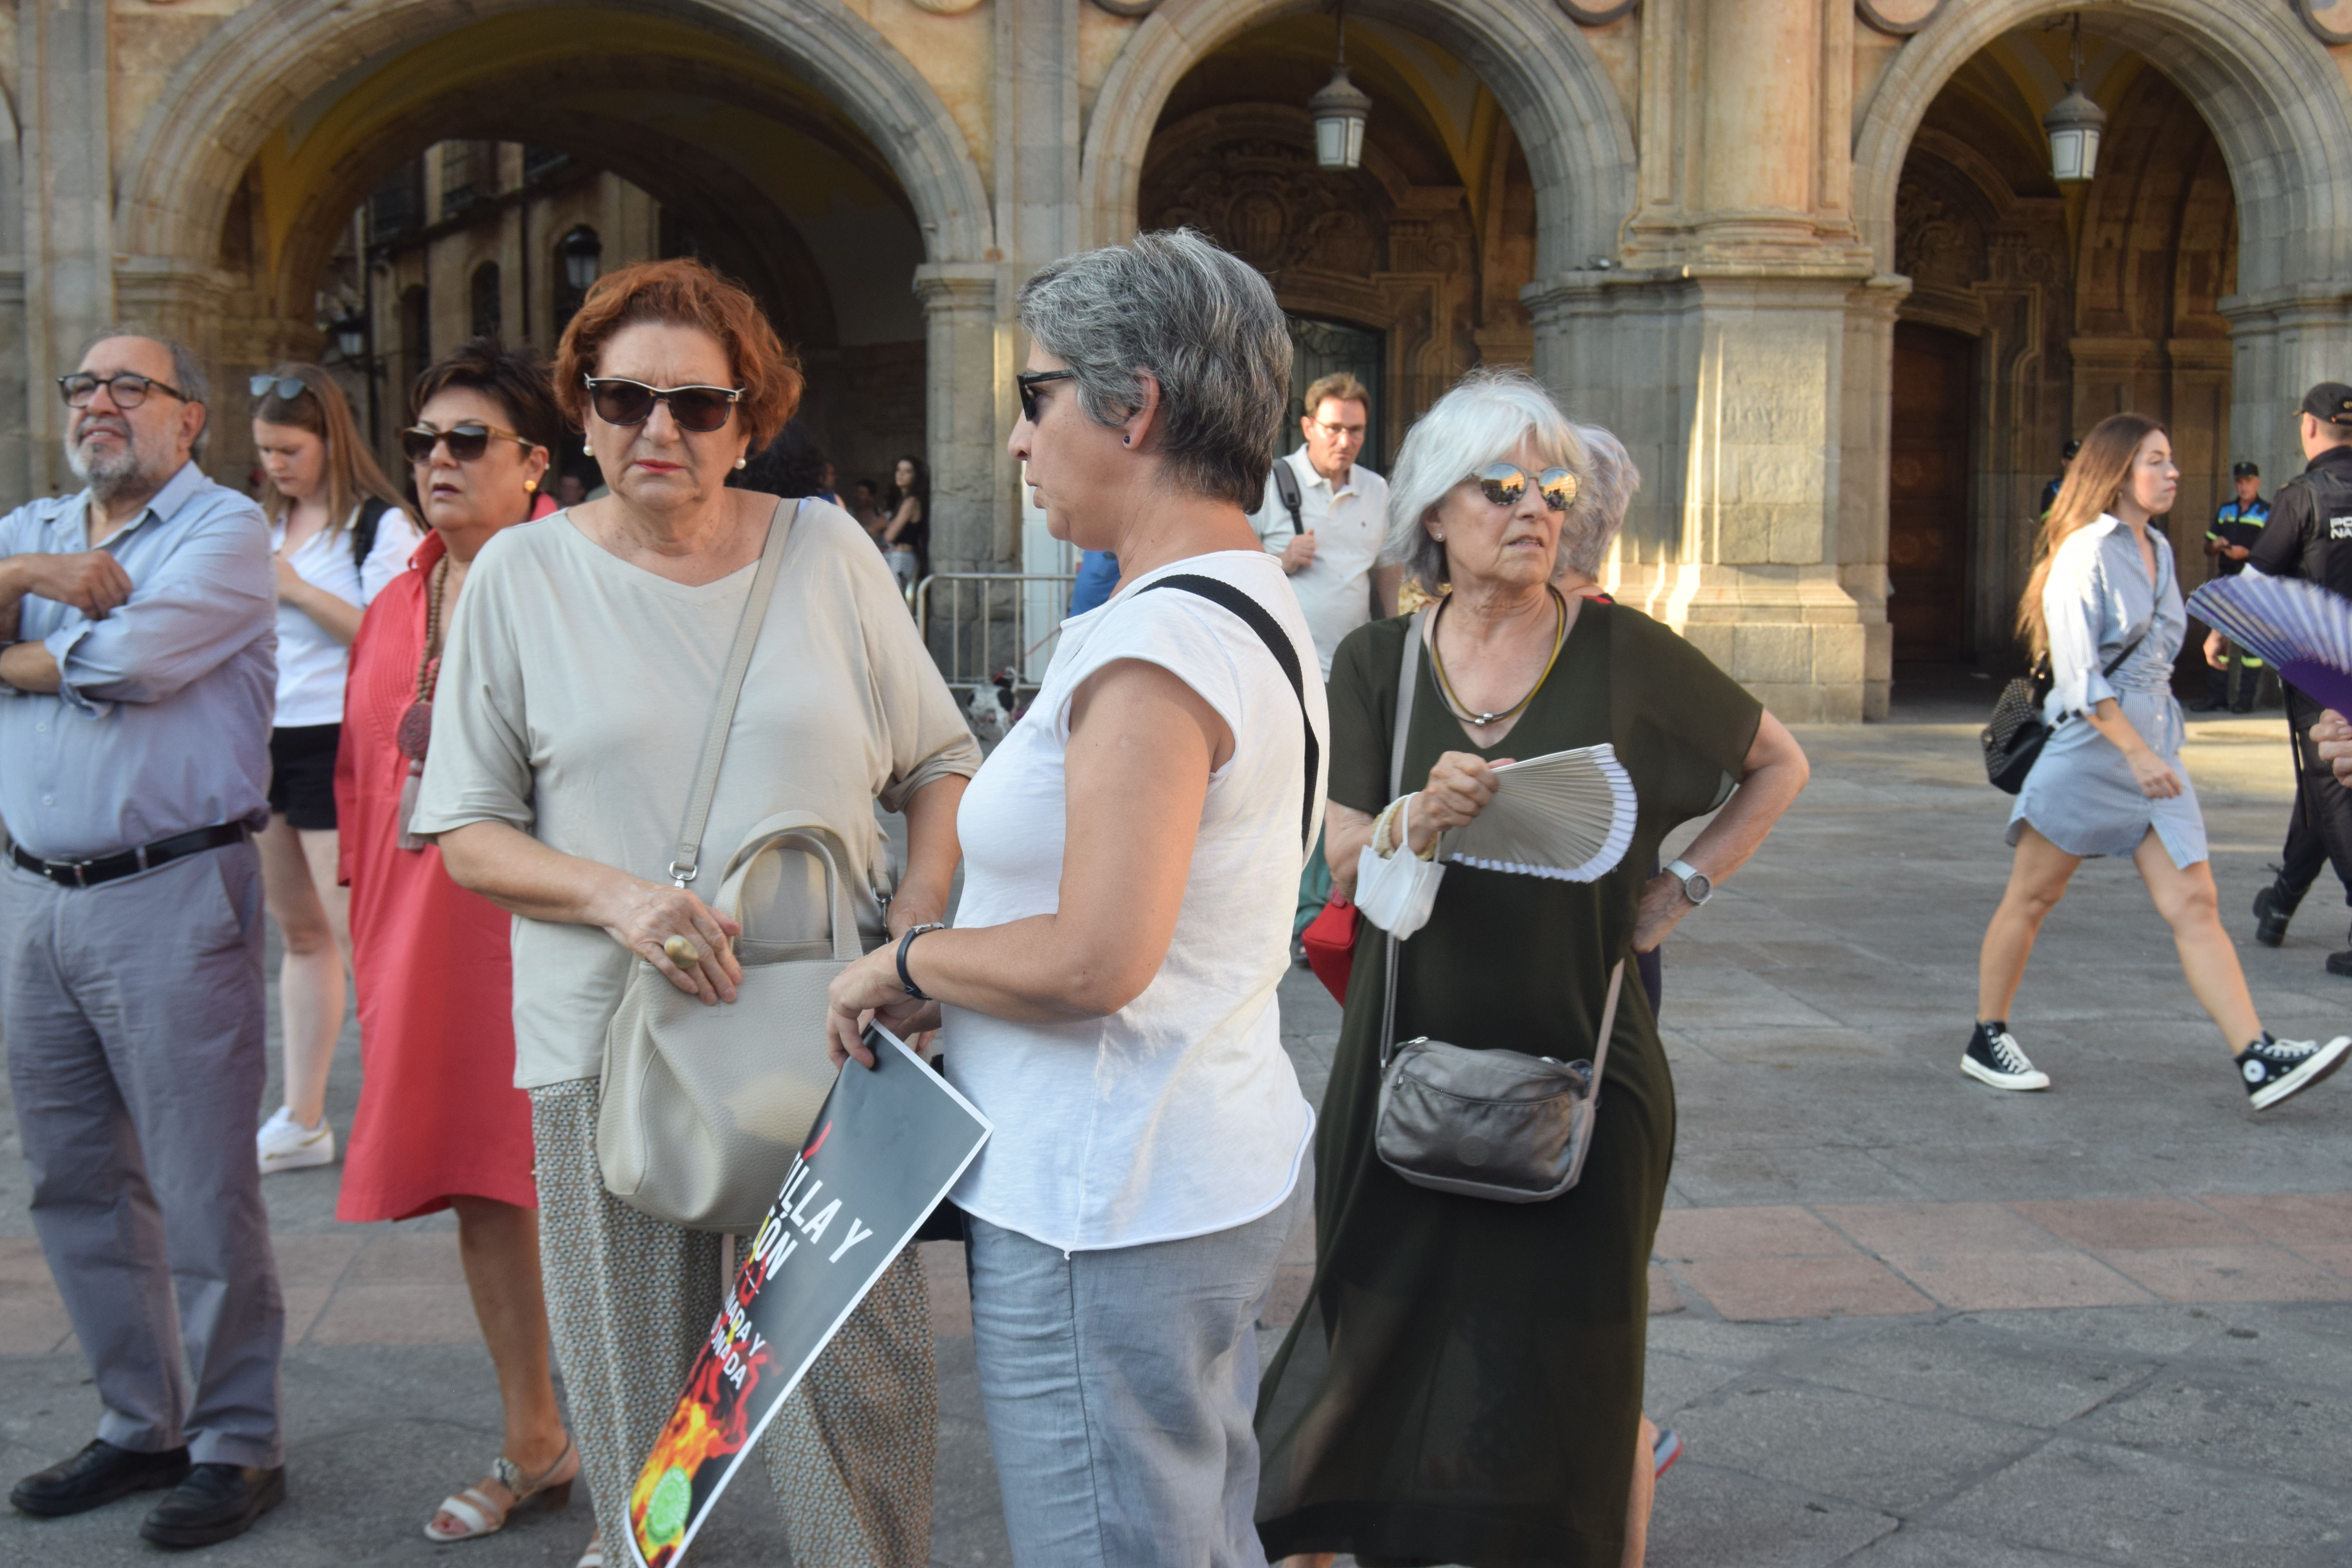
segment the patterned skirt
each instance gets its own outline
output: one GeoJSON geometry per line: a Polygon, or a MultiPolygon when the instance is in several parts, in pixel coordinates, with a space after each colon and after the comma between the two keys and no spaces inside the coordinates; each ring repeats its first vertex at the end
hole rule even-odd
{"type": "MultiPolygon", "coordinates": [[[[625,1205],[604,1190],[594,1150],[598,1080],[576,1079],[530,1090],[537,1151],[542,1268],[554,1350],[563,1373],[571,1417],[609,1561],[627,1561],[626,1500],[637,1468],[667,1419],[723,1294],[720,1237],[669,1225],[625,1205]]],[[[937,1411],[933,1340],[923,1272],[911,1247],[880,1278],[782,1409],[758,1445],[783,1518],[794,1568],[920,1568],[929,1562],[937,1411]]]]}

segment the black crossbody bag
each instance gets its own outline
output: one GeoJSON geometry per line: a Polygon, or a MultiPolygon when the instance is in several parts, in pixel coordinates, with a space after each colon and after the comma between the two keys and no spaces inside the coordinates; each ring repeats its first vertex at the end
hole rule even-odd
{"type": "MultiPolygon", "coordinates": [[[[2046,649],[2037,659],[2027,676],[2011,679],[2000,693],[1990,722],[1979,736],[1989,782],[2006,794],[2018,795],[2053,731],[2043,717],[2043,704],[2053,684],[2046,649]]],[[[2103,668],[2102,676],[2112,676],[2147,637],[2145,631],[2103,668]]]]}

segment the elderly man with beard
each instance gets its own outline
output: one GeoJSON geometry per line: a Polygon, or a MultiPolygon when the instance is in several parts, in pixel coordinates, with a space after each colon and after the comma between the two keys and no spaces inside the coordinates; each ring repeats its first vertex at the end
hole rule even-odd
{"type": "Polygon", "coordinates": [[[171,1489],[140,1530],[159,1546],[194,1547],[236,1536],[284,1496],[278,1373],[285,1318],[252,1152],[266,1068],[262,893],[255,831],[266,823],[275,667],[275,582],[267,524],[254,501],[207,479],[195,463],[206,424],[203,369],[184,348],[121,328],[97,339],[59,387],[68,409],[66,455],[84,490],[32,502],[0,519],[0,814],[8,839],[0,865],[0,1027],[32,1191],[31,1215],[103,1406],[96,1441],[13,1489],[12,1504],[37,1517],[80,1513],[141,1489],[171,1489]]]}

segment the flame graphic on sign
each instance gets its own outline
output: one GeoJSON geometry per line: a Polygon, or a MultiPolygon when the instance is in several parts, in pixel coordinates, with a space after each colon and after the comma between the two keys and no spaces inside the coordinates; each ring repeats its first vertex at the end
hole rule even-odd
{"type": "Polygon", "coordinates": [[[639,1552],[649,1568],[666,1568],[682,1545],[694,1492],[706,1467],[719,1468],[745,1447],[754,1393],[772,1355],[764,1342],[756,1352],[740,1350],[746,1375],[739,1390],[726,1374],[723,1362],[706,1341],[694,1363],[684,1395],[648,1455],[629,1497],[629,1518],[639,1552]]]}

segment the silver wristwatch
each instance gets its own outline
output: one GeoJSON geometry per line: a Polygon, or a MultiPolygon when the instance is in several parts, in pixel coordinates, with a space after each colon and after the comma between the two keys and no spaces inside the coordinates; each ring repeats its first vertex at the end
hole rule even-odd
{"type": "Polygon", "coordinates": [[[1695,906],[1702,906],[1711,898],[1714,889],[1712,879],[1683,860],[1678,859],[1664,867],[1664,874],[1680,881],[1685,897],[1695,906]]]}

